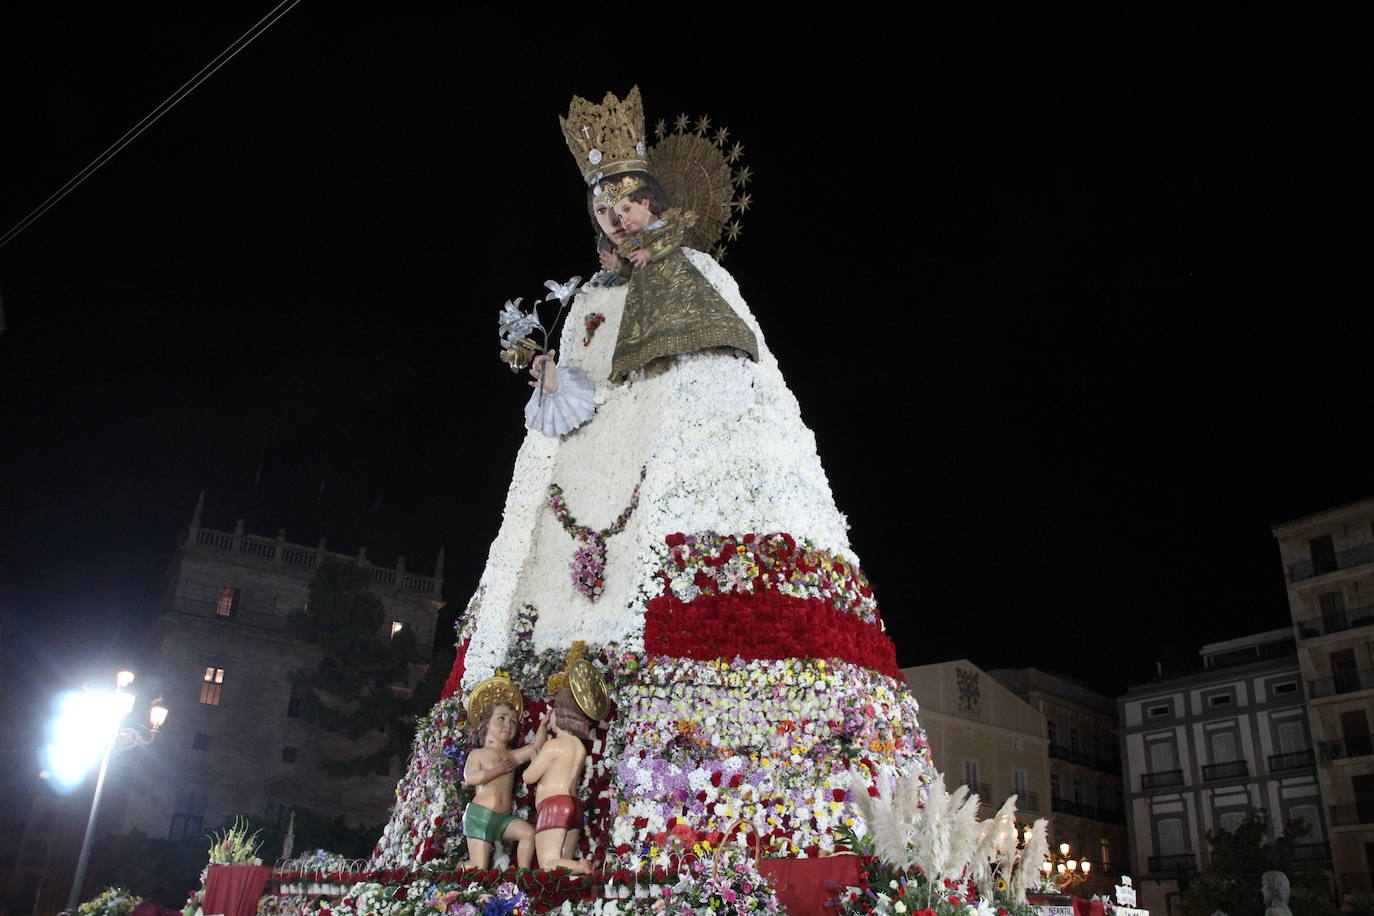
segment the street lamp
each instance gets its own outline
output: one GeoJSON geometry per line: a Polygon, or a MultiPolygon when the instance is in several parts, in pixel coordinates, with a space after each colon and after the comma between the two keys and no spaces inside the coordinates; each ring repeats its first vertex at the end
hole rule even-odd
{"type": "Polygon", "coordinates": [[[1054,881],[1061,891],[1067,892],[1070,888],[1086,879],[1091,871],[1091,863],[1085,859],[1080,860],[1072,857],[1070,844],[1065,842],[1060,844],[1057,855],[1053,855],[1043,863],[1042,868],[1048,878],[1054,881]]]}
{"type": "Polygon", "coordinates": [[[96,758],[101,760],[86,829],[66,910],[75,912],[80,902],[80,896],[92,845],[100,801],[111,755],[115,751],[151,744],[167,717],[168,709],[162,697],[157,697],[150,706],[148,726],[124,722],[134,706],[135,696],[127,689],[135,679],[133,671],[121,670],[115,677],[116,689],[113,693],[84,689],[67,693],[58,698],[59,715],[51,723],[52,740],[44,751],[48,768],[41,775],[52,782],[62,791],[74,789],[83,779],[96,758]]]}

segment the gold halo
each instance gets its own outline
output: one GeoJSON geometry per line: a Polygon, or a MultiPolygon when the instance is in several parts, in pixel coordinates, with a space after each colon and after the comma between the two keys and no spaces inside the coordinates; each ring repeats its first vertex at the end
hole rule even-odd
{"type": "Polygon", "coordinates": [[[673,133],[664,137],[649,150],[649,170],[666,192],[671,206],[695,213],[698,223],[687,232],[684,245],[708,253],[719,239],[730,216],[735,189],[732,182],[732,170],[724,153],[711,140],[689,133],[673,133]]]}
{"type": "Polygon", "coordinates": [[[499,703],[504,703],[511,706],[519,716],[523,709],[523,696],[519,688],[506,676],[496,676],[487,679],[474,688],[468,700],[467,709],[468,722],[475,728],[488,708],[499,703]]]}
{"type": "Polygon", "coordinates": [[[582,657],[568,667],[568,676],[573,697],[583,712],[594,720],[602,720],[609,711],[609,700],[605,682],[590,661],[582,657]]]}

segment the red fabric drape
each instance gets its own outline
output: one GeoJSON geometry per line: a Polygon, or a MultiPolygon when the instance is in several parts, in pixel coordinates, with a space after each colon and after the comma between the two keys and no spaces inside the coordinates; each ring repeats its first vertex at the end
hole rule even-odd
{"type": "Polygon", "coordinates": [[[261,896],[272,871],[270,866],[231,865],[210,865],[206,879],[206,887],[202,908],[203,913],[210,916],[254,916],[261,896]]]}
{"type": "Polygon", "coordinates": [[[1075,916],[1105,916],[1105,909],[1101,900],[1086,899],[1075,897],[1072,900],[1075,916]]]}
{"type": "Polygon", "coordinates": [[[835,899],[836,889],[830,882],[840,887],[859,886],[859,859],[851,854],[819,858],[798,859],[782,858],[765,858],[757,862],[758,870],[773,883],[780,903],[785,907],[789,916],[825,916],[834,909],[825,907],[825,901],[835,899]]]}

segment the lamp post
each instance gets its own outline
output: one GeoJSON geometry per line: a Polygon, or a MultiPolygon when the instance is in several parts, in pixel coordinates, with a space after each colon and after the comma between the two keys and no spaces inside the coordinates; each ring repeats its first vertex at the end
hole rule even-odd
{"type": "MultiPolygon", "coordinates": [[[[81,749],[75,745],[83,739],[89,746],[90,734],[105,735],[98,774],[86,828],[66,909],[74,913],[77,909],[93,842],[101,797],[112,752],[150,744],[167,718],[168,708],[160,695],[150,704],[149,726],[124,722],[134,705],[135,696],[127,689],[135,678],[132,671],[122,670],[115,676],[116,690],[113,695],[102,695],[87,690],[70,696],[56,727],[59,737],[47,750],[55,765],[65,764],[59,771],[58,781],[79,782],[68,758],[75,757],[80,765],[81,749]]],[[[89,764],[81,764],[82,775],[89,764]]],[[[44,778],[53,775],[48,771],[43,771],[44,778]]]]}
{"type": "Polygon", "coordinates": [[[1042,868],[1048,877],[1056,883],[1060,890],[1065,892],[1088,877],[1092,868],[1091,862],[1086,859],[1079,860],[1072,857],[1071,845],[1066,842],[1060,844],[1057,855],[1053,855],[1043,863],[1042,868]]]}

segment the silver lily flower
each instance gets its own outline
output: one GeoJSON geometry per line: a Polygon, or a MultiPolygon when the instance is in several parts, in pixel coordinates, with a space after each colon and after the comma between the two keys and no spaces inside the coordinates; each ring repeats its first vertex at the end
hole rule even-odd
{"type": "Polygon", "coordinates": [[[558,300],[561,306],[566,306],[568,302],[573,296],[583,280],[580,276],[574,276],[565,284],[560,284],[552,280],[546,280],[544,284],[550,291],[542,301],[558,300]]]}

